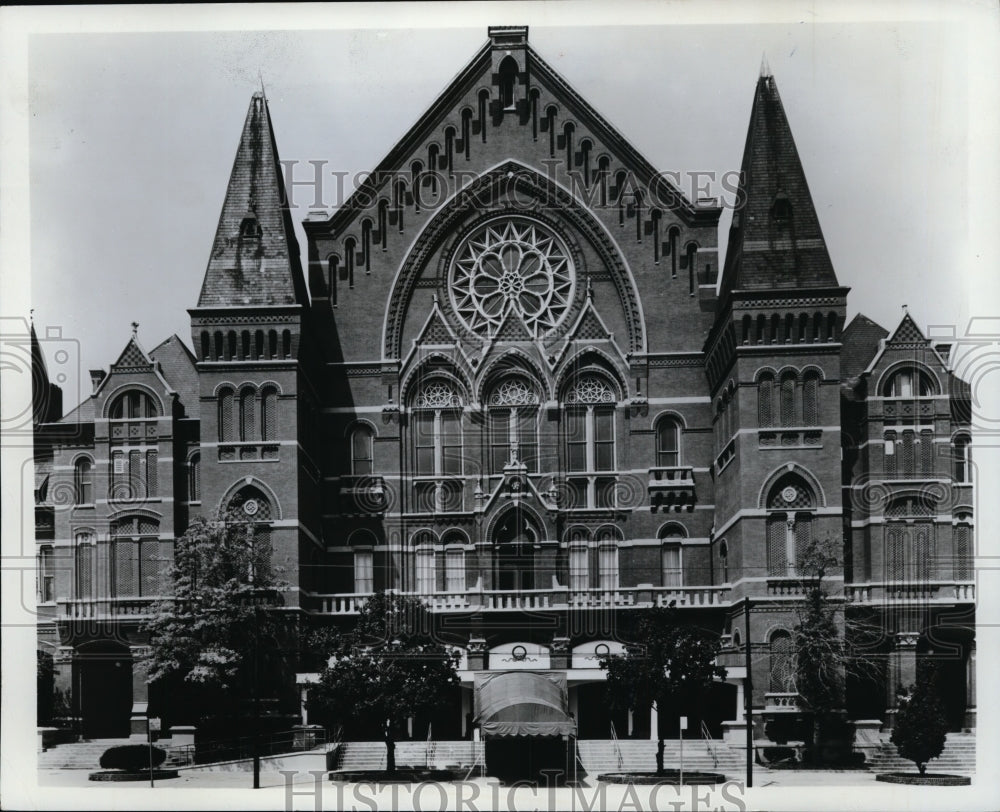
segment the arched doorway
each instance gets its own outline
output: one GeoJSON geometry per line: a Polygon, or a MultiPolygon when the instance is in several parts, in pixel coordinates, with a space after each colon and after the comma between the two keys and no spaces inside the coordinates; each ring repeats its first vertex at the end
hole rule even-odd
{"type": "Polygon", "coordinates": [[[524,511],[515,509],[510,511],[500,518],[493,532],[494,566],[494,585],[497,590],[531,590],[535,588],[534,565],[535,548],[541,538],[538,529],[524,511]]]}
{"type": "Polygon", "coordinates": [[[124,738],[129,736],[132,705],[132,659],[128,647],[111,641],[100,641],[79,646],[73,664],[76,701],[80,716],[84,738],[124,738]]]}

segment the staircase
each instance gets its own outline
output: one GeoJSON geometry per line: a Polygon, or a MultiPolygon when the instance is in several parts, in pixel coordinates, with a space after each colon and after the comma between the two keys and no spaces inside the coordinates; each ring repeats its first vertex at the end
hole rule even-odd
{"type": "Polygon", "coordinates": [[[129,738],[120,739],[100,739],[60,744],[38,754],[38,769],[45,769],[88,770],[95,771],[101,769],[99,763],[101,755],[108,749],[114,746],[134,744],[129,738]]]}
{"type": "MultiPolygon", "coordinates": [[[[467,767],[472,765],[476,757],[475,747],[482,748],[482,743],[477,744],[471,741],[459,740],[455,741],[431,741],[430,746],[430,759],[428,763],[428,742],[419,741],[397,742],[395,749],[396,766],[421,767],[428,766],[439,769],[451,766],[467,767]]],[[[348,771],[377,770],[386,768],[386,747],[383,741],[373,742],[345,742],[341,744],[337,770],[348,771]]]]}
{"type": "MultiPolygon", "coordinates": [[[[950,732],[947,736],[944,750],[940,756],[931,760],[926,766],[927,772],[938,772],[971,775],[976,772],[976,755],[975,734],[950,732]]],[[[876,753],[869,766],[873,772],[916,772],[916,766],[913,762],[900,757],[894,745],[887,738],[876,753]]]]}
{"type": "MultiPolygon", "coordinates": [[[[655,772],[657,742],[652,740],[618,739],[622,760],[620,766],[614,740],[582,740],[578,743],[581,763],[589,776],[596,776],[600,774],[626,771],[655,772]]],[[[684,740],[684,771],[719,772],[726,775],[739,774],[745,770],[745,751],[729,748],[722,740],[714,740],[709,744],[705,739],[691,739],[684,740]]],[[[664,740],[664,766],[668,769],[677,769],[680,764],[680,741],[675,739],[664,740]]]]}

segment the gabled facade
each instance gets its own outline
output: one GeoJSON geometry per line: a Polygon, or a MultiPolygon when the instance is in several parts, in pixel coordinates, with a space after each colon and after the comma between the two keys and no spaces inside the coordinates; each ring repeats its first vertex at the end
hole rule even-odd
{"type": "MultiPolygon", "coordinates": [[[[487,671],[558,671],[568,680],[568,706],[581,737],[649,736],[678,722],[611,714],[596,657],[622,648],[623,622],[640,607],[676,603],[686,621],[725,634],[727,678],[690,717],[740,742],[745,688],[743,613],[751,605],[752,702],[759,719],[796,712],[788,649],[802,587],[796,562],[811,537],[844,538],[845,572],[833,578],[835,598],[884,622],[887,675],[873,704],[869,686],[854,686],[848,711],[891,721],[895,687],[939,641],[938,624],[972,613],[972,523],[967,392],[948,371],[948,358],[906,318],[892,337],[861,315],[844,328],[847,291],[835,274],[775,82],[763,75],[756,86],[735,214],[720,284],[717,205],[686,199],[530,47],[525,27],[492,28],[482,49],[336,214],[308,216],[303,266],[294,236],[265,97],[252,97],[198,303],[191,311],[193,354],[175,336],[147,354],[134,335],[107,377],[95,373],[95,392],[66,419],[85,428],[73,442],[60,441],[58,421],[39,426],[39,459],[50,454],[52,475],[74,477],[72,504],[56,506],[53,535],[39,539],[61,563],[52,593],[44,592],[41,643],[56,659],[58,684],[90,732],[142,730],[147,690],[136,660],[143,608],[163,585],[147,551],[164,567],[176,538],[194,515],[239,506],[269,533],[290,589],[286,603],[306,624],[350,624],[366,594],[385,588],[421,595],[440,621],[440,633],[462,652],[462,684],[452,717],[433,723],[436,738],[470,737],[473,688],[487,671]],[[133,677],[108,689],[108,661],[133,677]],[[857,494],[886,493],[884,508],[857,494]],[[94,634],[86,619],[107,622],[94,634]]],[[[946,633],[959,642],[950,680],[974,660],[972,638],[961,620],[946,633]]],[[[975,698],[963,682],[958,728],[975,698]]]]}

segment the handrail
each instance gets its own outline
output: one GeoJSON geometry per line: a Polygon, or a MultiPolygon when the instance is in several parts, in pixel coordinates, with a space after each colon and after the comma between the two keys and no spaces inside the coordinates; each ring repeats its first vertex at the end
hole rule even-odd
{"type": "Polygon", "coordinates": [[[432,741],[432,723],[428,723],[428,730],[425,748],[425,767],[430,770],[431,764],[431,755],[433,746],[432,741]]]}
{"type": "Polygon", "coordinates": [[[619,769],[623,769],[623,757],[620,746],[619,740],[616,733],[616,728],[612,719],[610,722],[610,728],[611,736],[616,754],[618,766],[619,769]]]}
{"type": "Polygon", "coordinates": [[[700,724],[701,734],[706,742],[706,746],[713,760],[713,764],[715,768],[718,768],[718,756],[712,741],[713,741],[712,737],[704,720],[701,720],[700,724]]]}

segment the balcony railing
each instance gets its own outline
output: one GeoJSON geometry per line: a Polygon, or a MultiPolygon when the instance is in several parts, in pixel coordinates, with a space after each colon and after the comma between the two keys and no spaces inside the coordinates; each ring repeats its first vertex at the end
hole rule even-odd
{"type": "Polygon", "coordinates": [[[975,602],[975,583],[970,581],[889,581],[887,582],[856,583],[845,585],[845,598],[849,603],[917,602],[935,601],[940,602],[975,602]]]}
{"type": "MultiPolygon", "coordinates": [[[[659,587],[644,586],[613,589],[571,590],[567,588],[544,590],[470,590],[459,592],[405,593],[421,600],[433,611],[484,611],[647,608],[654,606],[667,607],[672,601],[679,607],[712,606],[728,605],[728,587],[709,586],[659,587]]],[[[318,601],[318,612],[322,614],[343,615],[356,614],[369,598],[369,594],[342,593],[314,596],[318,601]]]]}
{"type": "Polygon", "coordinates": [[[104,618],[137,617],[144,617],[149,615],[151,605],[162,598],[156,597],[144,597],[142,598],[104,598],[59,600],[60,608],[59,617],[66,619],[77,619],[82,620],[104,618]]]}
{"type": "Polygon", "coordinates": [[[765,712],[770,713],[794,713],[800,711],[800,695],[796,692],[767,692],[765,695],[765,712]]]}
{"type": "Polygon", "coordinates": [[[651,505],[655,507],[676,507],[693,506],[695,499],[695,482],[693,468],[689,466],[674,466],[670,467],[654,467],[649,469],[648,491],[651,505]]]}

